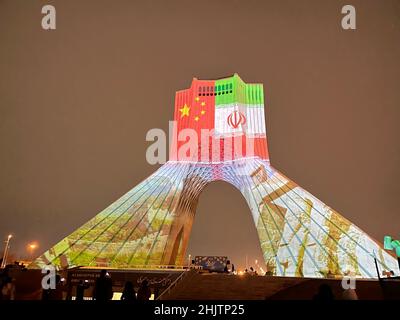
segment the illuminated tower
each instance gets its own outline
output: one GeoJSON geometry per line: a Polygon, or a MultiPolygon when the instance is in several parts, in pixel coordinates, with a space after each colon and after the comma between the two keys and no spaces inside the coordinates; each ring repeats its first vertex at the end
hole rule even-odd
{"type": "Polygon", "coordinates": [[[376,277],[374,257],[380,270],[392,270],[398,273],[397,261],[382,249],[380,245],[353,224],[271,166],[269,160],[266,135],[263,88],[261,84],[245,84],[236,73],[231,77],[215,80],[193,80],[190,88],[176,93],[175,104],[174,124],[170,154],[170,160],[150,176],[73,233],[65,238],[37,259],[30,267],[39,267],[50,263],[58,267],[87,266],[105,266],[121,268],[131,268],[146,265],[183,265],[186,250],[200,194],[206,185],[215,180],[223,180],[235,186],[246,199],[257,230],[265,262],[269,273],[282,276],[321,277],[351,275],[368,278],[376,277]]]}

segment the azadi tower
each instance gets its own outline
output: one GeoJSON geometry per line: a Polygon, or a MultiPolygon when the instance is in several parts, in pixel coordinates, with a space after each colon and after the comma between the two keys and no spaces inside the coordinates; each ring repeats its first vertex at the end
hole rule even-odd
{"type": "Polygon", "coordinates": [[[350,275],[366,278],[373,278],[377,276],[374,257],[380,271],[391,270],[398,274],[397,261],[364,232],[341,215],[272,167],[269,160],[266,135],[263,88],[262,84],[247,84],[236,74],[230,77],[216,80],[193,80],[190,88],[176,92],[174,118],[177,123],[174,127],[169,160],[154,173],[74,232],[62,240],[34,261],[30,267],[40,267],[51,264],[61,268],[80,266],[95,266],[119,268],[133,268],[141,266],[164,266],[186,264],[185,254],[200,194],[207,185],[216,180],[223,180],[237,188],[246,199],[256,227],[267,270],[275,276],[324,277],[350,275]]]}

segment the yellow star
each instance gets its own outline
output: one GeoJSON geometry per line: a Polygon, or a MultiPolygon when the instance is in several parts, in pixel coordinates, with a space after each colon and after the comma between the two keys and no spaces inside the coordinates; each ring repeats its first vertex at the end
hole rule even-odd
{"type": "Polygon", "coordinates": [[[181,118],[183,118],[185,116],[189,116],[189,112],[190,108],[185,104],[182,109],[181,107],[179,110],[181,113],[181,118]]]}
{"type": "Polygon", "coordinates": [[[206,103],[203,101],[202,103],[201,101],[201,106],[205,106],[206,103]]]}
{"type": "Polygon", "coordinates": [[[199,117],[197,116],[193,119],[196,121],[200,120],[199,119],[199,117]]]}
{"type": "Polygon", "coordinates": [[[201,115],[204,115],[205,114],[205,110],[201,110],[201,115]]]}
{"type": "Polygon", "coordinates": [[[196,98],[195,96],[195,101],[197,101],[197,103],[200,99],[198,95],[196,98]]]}

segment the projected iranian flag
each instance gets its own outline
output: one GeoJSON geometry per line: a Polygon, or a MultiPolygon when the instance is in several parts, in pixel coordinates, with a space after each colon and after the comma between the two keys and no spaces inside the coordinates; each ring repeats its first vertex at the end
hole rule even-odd
{"type": "Polygon", "coordinates": [[[191,88],[176,92],[174,119],[176,123],[173,133],[170,155],[170,160],[202,162],[222,162],[247,157],[259,157],[263,159],[268,159],[265,126],[263,89],[262,84],[245,84],[236,74],[231,77],[213,81],[200,80],[194,79],[191,88]]]}

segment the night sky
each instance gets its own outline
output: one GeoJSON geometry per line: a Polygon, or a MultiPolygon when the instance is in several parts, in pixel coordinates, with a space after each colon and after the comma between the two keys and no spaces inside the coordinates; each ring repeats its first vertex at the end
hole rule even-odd
{"type": "MultiPolygon", "coordinates": [[[[172,120],[175,91],[189,87],[193,77],[211,79],[238,73],[245,82],[263,83],[265,87],[267,135],[272,165],[379,241],[387,234],[399,237],[400,125],[400,1],[350,1],[357,9],[357,30],[346,31],[341,28],[341,9],[348,1],[126,1],[119,0],[67,1],[0,0],[0,237],[5,239],[10,231],[14,236],[10,250],[18,256],[26,255],[26,243],[35,240],[40,244],[39,254],[69,234],[141,181],[158,168],[146,163],[145,152],[150,143],[145,141],[146,132],[152,128],[168,129],[168,120],[172,120]],[[57,30],[47,32],[41,28],[41,7],[45,4],[55,5],[57,12],[57,30]]],[[[226,183],[217,182],[209,185],[201,195],[188,252],[193,255],[227,255],[238,265],[244,265],[246,254],[251,262],[262,256],[251,214],[238,190],[226,183]]]]}

